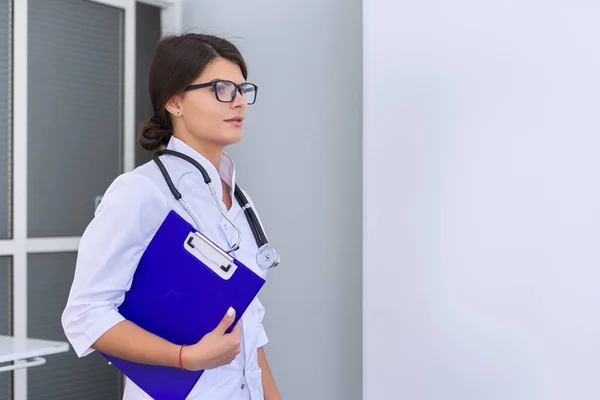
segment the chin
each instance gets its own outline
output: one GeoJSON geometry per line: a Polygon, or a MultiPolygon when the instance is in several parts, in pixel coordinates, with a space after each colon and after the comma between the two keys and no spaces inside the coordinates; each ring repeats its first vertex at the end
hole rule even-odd
{"type": "Polygon", "coordinates": [[[225,146],[235,144],[241,141],[242,137],[242,136],[241,132],[237,133],[234,133],[226,134],[222,136],[222,144],[225,146]]]}

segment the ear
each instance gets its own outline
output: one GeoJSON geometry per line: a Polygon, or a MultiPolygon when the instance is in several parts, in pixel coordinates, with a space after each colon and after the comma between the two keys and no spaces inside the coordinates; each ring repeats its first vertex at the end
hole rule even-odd
{"type": "Polygon", "coordinates": [[[165,105],[165,109],[170,113],[172,117],[178,117],[182,115],[181,103],[181,99],[180,96],[176,95],[171,98],[165,105]]]}

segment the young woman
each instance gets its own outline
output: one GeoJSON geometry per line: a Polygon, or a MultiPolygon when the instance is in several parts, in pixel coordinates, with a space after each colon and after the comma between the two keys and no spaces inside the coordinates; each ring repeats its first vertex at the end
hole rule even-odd
{"type": "MultiPolygon", "coordinates": [[[[221,324],[195,344],[183,347],[160,338],[125,319],[117,310],[131,284],[138,263],[147,246],[169,212],[175,210],[211,240],[224,249],[229,249],[238,237],[231,220],[240,228],[242,234],[239,248],[232,255],[264,278],[268,269],[259,266],[256,255],[259,249],[243,210],[235,199],[235,169],[233,161],[224,151],[225,147],[240,140],[247,106],[255,101],[258,87],[247,81],[247,67],[238,49],[228,41],[218,37],[196,34],[167,37],[158,44],[150,70],[149,89],[155,115],[141,126],[139,142],[147,150],[169,149],[187,155],[204,167],[212,181],[221,209],[198,169],[181,158],[166,155],[160,156],[175,186],[186,201],[185,207],[174,198],[156,163],[151,161],[115,179],[106,192],[93,219],[82,236],[72,288],[62,318],[65,334],[80,358],[96,350],[120,358],[142,363],[205,371],[187,399],[197,400],[276,400],[280,398],[262,348],[268,341],[262,322],[265,309],[256,297],[233,330],[226,333],[235,315],[225,314],[221,324]]],[[[127,379],[124,399],[129,400],[150,398],[143,390],[127,379]]]]}

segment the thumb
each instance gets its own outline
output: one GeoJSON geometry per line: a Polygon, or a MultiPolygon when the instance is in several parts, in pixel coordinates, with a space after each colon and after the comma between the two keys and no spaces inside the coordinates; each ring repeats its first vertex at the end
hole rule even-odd
{"type": "Polygon", "coordinates": [[[235,318],[235,312],[234,308],[230,307],[229,308],[226,314],[221,321],[217,327],[217,329],[220,333],[225,334],[227,330],[232,324],[235,318]]]}

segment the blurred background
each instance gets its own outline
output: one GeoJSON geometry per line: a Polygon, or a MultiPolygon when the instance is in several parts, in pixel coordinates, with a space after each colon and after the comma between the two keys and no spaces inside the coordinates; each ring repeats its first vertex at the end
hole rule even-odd
{"type": "Polygon", "coordinates": [[[66,341],[59,321],[72,281],[79,239],[104,191],[115,177],[149,160],[150,155],[137,146],[136,126],[153,115],[147,92],[147,71],[157,41],[164,35],[185,32],[212,33],[229,39],[241,49],[249,66],[249,80],[259,85],[258,100],[248,113],[242,142],[228,150],[236,160],[238,179],[256,203],[270,239],[281,254],[282,264],[272,271],[260,297],[266,308],[265,324],[270,340],[266,350],[276,380],[285,400],[567,400],[600,399],[600,321],[596,313],[600,302],[600,190],[598,182],[600,138],[600,2],[481,1],[305,0],[267,1],[165,0],[0,0],[0,400],[55,399],[120,399],[123,378],[96,353],[78,360],[73,351],[52,350],[50,344],[66,341]],[[2,371],[15,359],[28,359],[31,367],[2,371]],[[36,349],[25,355],[17,342],[36,349]],[[34,365],[41,354],[46,363],[34,365]]]}

